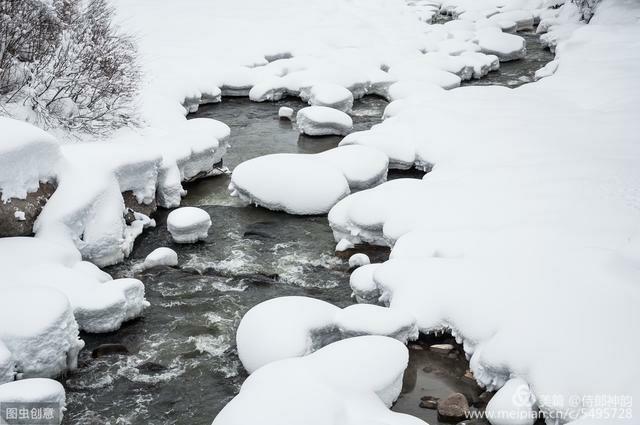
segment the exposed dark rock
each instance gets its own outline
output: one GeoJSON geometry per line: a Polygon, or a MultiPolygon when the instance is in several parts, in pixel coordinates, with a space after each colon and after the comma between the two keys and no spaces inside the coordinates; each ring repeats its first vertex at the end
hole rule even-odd
{"type": "Polygon", "coordinates": [[[474,407],[486,407],[486,406],[491,399],[493,397],[494,393],[486,391],[482,393],[477,397],[477,401],[474,400],[472,403],[474,407]]]}
{"type": "Polygon", "coordinates": [[[0,237],[25,236],[29,236],[33,234],[33,226],[36,219],[49,199],[55,191],[56,185],[53,183],[41,183],[37,191],[27,194],[26,199],[21,199],[11,198],[7,203],[0,201],[0,237]]]}
{"type": "Polygon", "coordinates": [[[127,355],[130,353],[128,349],[124,345],[120,344],[110,343],[112,344],[103,344],[99,346],[92,351],[92,357],[97,358],[106,356],[111,355],[127,355]]]}
{"type": "Polygon", "coordinates": [[[131,191],[127,191],[122,193],[123,198],[126,209],[127,207],[127,212],[125,215],[125,219],[128,225],[135,220],[133,212],[137,212],[145,215],[150,217],[156,212],[157,208],[157,204],[155,198],[151,203],[147,204],[142,204],[138,202],[133,192],[131,191]]]}
{"type": "Polygon", "coordinates": [[[443,399],[439,400],[437,404],[438,418],[439,421],[451,423],[456,423],[465,419],[469,412],[469,405],[465,396],[460,393],[454,393],[443,399]]]}
{"type": "Polygon", "coordinates": [[[138,369],[141,373],[152,374],[160,373],[166,370],[166,367],[160,364],[153,362],[147,362],[142,364],[137,367],[138,369]]]}

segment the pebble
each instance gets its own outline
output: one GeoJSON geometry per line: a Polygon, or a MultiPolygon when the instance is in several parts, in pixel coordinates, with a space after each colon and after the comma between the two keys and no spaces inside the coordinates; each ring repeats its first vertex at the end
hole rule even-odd
{"type": "Polygon", "coordinates": [[[421,403],[420,401],[419,407],[433,410],[437,409],[439,399],[437,397],[429,396],[425,396],[421,398],[421,403]]]}
{"type": "Polygon", "coordinates": [[[429,347],[429,349],[433,352],[435,352],[441,354],[449,354],[455,347],[451,344],[434,344],[429,347]]]}
{"type": "Polygon", "coordinates": [[[453,393],[444,399],[439,400],[437,404],[438,420],[443,422],[456,423],[465,419],[469,412],[469,405],[466,397],[460,393],[453,393]]]}

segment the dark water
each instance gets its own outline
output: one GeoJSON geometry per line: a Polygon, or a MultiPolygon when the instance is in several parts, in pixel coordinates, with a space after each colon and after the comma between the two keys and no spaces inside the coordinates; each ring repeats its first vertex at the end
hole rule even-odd
{"type": "MultiPolygon", "coordinates": [[[[106,270],[116,277],[132,276],[144,281],[150,306],[143,317],[110,334],[82,335],[87,347],[81,352],[80,369],[64,378],[68,407],[64,424],[191,424],[209,424],[226,403],[236,394],[246,376],[235,352],[235,330],[244,312],[258,303],[277,296],[302,295],[319,298],[343,307],[351,303],[346,260],[352,251],[336,257],[334,250],[335,244],[326,217],[298,217],[254,207],[241,207],[227,193],[228,176],[220,176],[190,184],[184,205],[202,206],[211,216],[213,224],[206,242],[188,245],[174,245],[166,229],[166,210],[156,215],[157,227],[146,232],[138,239],[131,257],[124,263],[106,270]],[[140,271],[140,265],[147,254],[161,246],[171,247],[179,253],[179,267],[140,271]],[[119,344],[117,351],[127,350],[129,354],[115,354],[94,358],[91,351],[105,344],[119,344]]],[[[203,106],[193,117],[211,117],[227,123],[232,129],[231,147],[224,163],[231,168],[243,161],[264,154],[286,152],[315,153],[336,147],[340,137],[311,138],[299,135],[290,122],[277,119],[279,106],[289,106],[297,110],[307,105],[295,98],[273,103],[254,103],[245,98],[225,98],[221,104],[203,106]]],[[[417,349],[412,349],[403,392],[393,409],[421,417],[433,425],[437,423],[434,411],[418,408],[420,397],[426,395],[444,396],[453,391],[478,392],[477,388],[461,379],[468,364],[461,355],[453,359],[429,352],[427,340],[417,349]]],[[[538,55],[529,40],[529,51],[533,58],[502,65],[502,71],[472,84],[498,84],[514,87],[551,58],[551,54],[538,55]]],[[[386,102],[376,97],[367,97],[355,103],[353,116],[356,130],[366,129],[379,122],[386,102]]],[[[377,262],[386,260],[388,252],[385,248],[364,247],[358,250],[366,252],[377,262]]],[[[389,178],[407,175],[395,172],[389,178]]],[[[414,172],[409,175],[419,178],[422,174],[414,172]]]]}
{"type": "Polygon", "coordinates": [[[516,34],[526,39],[527,54],[525,58],[520,60],[505,62],[501,62],[499,70],[490,73],[485,77],[479,80],[464,81],[462,85],[499,85],[514,88],[533,81],[535,72],[554,59],[554,54],[552,53],[541,44],[539,36],[532,31],[523,31],[516,34]]]}

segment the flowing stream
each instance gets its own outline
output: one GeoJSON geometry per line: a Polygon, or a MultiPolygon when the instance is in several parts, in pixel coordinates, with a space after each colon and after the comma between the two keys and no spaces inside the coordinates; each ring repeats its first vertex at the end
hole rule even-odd
{"type": "MultiPolygon", "coordinates": [[[[347,259],[354,250],[337,256],[334,251],[335,244],[326,216],[298,217],[254,207],[244,207],[227,194],[228,176],[219,176],[190,184],[183,205],[202,206],[211,216],[213,224],[206,242],[186,245],[174,245],[166,229],[167,210],[156,214],[157,227],[141,235],[129,260],[106,270],[115,277],[136,277],[145,283],[147,298],[151,304],[142,318],[126,324],[118,332],[97,335],[82,334],[87,346],[80,354],[79,369],[63,378],[69,404],[64,424],[140,424],[153,425],[182,424],[210,424],[218,412],[238,391],[246,375],[238,359],[234,343],[235,330],[244,312],[258,303],[277,296],[301,295],[319,298],[340,306],[351,305],[347,259]],[[180,265],[176,268],[162,267],[142,272],[140,266],[146,255],[161,245],[178,251],[180,265]]],[[[231,148],[224,161],[231,169],[244,160],[267,154],[284,152],[317,153],[337,146],[340,137],[300,137],[290,122],[277,119],[278,107],[287,105],[297,110],[306,105],[294,97],[273,103],[254,103],[245,98],[225,98],[223,103],[203,106],[189,117],[211,117],[227,123],[232,129],[231,148]]],[[[429,338],[412,345],[410,365],[405,376],[403,393],[393,409],[419,416],[433,425],[438,423],[434,410],[418,408],[420,397],[427,394],[441,397],[455,391],[477,396],[479,389],[462,377],[468,365],[461,353],[443,356],[425,349],[436,340],[429,338]]],[[[466,84],[498,84],[513,87],[532,80],[533,72],[552,59],[552,54],[542,49],[535,34],[525,34],[530,54],[527,59],[502,65],[501,71],[466,84]]],[[[365,97],[354,104],[353,116],[356,130],[364,130],[379,122],[387,102],[377,97],[365,97]]],[[[366,252],[374,262],[384,261],[388,255],[388,248],[364,247],[358,252],[366,252]]],[[[389,178],[423,176],[420,172],[390,172],[389,178]]]]}

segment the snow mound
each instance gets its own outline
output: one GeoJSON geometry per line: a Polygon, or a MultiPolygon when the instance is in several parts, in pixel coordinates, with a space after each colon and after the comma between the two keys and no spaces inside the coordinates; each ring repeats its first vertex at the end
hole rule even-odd
{"type": "Polygon", "coordinates": [[[79,331],[68,299],[60,292],[50,288],[33,286],[24,288],[6,287],[0,288],[0,339],[11,353],[16,366],[16,371],[20,377],[28,378],[35,377],[56,377],[67,371],[76,370],[78,353],[85,343],[79,339],[79,331]]]}
{"type": "Polygon", "coordinates": [[[374,264],[370,264],[364,265],[355,269],[350,276],[350,286],[358,303],[377,304],[380,294],[379,289],[374,279],[374,273],[380,265],[378,262],[374,264]]]}
{"type": "Polygon", "coordinates": [[[278,114],[279,118],[283,119],[292,120],[294,114],[294,110],[292,108],[283,106],[279,108],[278,114]]]}
{"type": "Polygon", "coordinates": [[[172,267],[178,265],[178,258],[177,253],[173,250],[169,248],[165,247],[160,247],[151,252],[145,259],[143,264],[143,268],[147,269],[159,266],[168,266],[172,267]]]}
{"type": "Polygon", "coordinates": [[[386,181],[389,160],[387,156],[379,150],[368,146],[360,146],[352,145],[331,149],[315,155],[316,158],[340,170],[344,175],[348,182],[350,189],[354,191],[370,188],[386,181]]]}
{"type": "Polygon", "coordinates": [[[228,404],[213,421],[213,425],[245,425],[251,423],[259,423],[273,425],[353,425],[366,424],[407,425],[425,425],[422,420],[387,410],[400,393],[403,374],[408,362],[408,351],[402,343],[390,338],[378,336],[362,336],[333,343],[306,357],[282,360],[271,363],[254,372],[244,383],[239,394],[228,404]]]}
{"type": "Polygon", "coordinates": [[[208,231],[212,224],[210,216],[205,210],[195,207],[182,207],[172,211],[167,218],[167,227],[175,243],[192,243],[206,239],[208,235],[208,231]]]}
{"type": "Polygon", "coordinates": [[[418,335],[414,319],[409,315],[397,312],[391,312],[384,307],[370,306],[353,306],[344,310],[324,301],[306,297],[290,296],[271,299],[256,305],[245,314],[240,323],[236,336],[238,352],[241,361],[248,372],[252,373],[265,365],[281,359],[305,356],[335,341],[361,335],[379,335],[393,337],[405,343],[409,339],[415,339],[418,335]]]}
{"type": "Polygon", "coordinates": [[[522,378],[512,378],[506,382],[504,386],[498,390],[486,406],[486,414],[492,425],[533,425],[536,418],[535,414],[537,409],[534,408],[535,402],[535,397],[531,392],[528,384],[522,378]]]}
{"type": "Polygon", "coordinates": [[[299,131],[310,136],[337,135],[347,135],[352,129],[354,124],[350,116],[339,110],[323,106],[311,106],[300,109],[296,117],[296,121],[299,131]]]}
{"type": "Polygon", "coordinates": [[[370,260],[368,256],[362,253],[358,253],[353,255],[349,258],[349,267],[351,268],[355,268],[370,264],[370,260]]]}
{"type": "Polygon", "coordinates": [[[57,422],[48,421],[47,423],[56,423],[59,425],[62,421],[66,400],[65,392],[63,386],[55,380],[43,378],[35,378],[21,380],[0,385],[0,403],[51,403],[58,406],[54,418],[58,420],[57,422]]]}
{"type": "Polygon", "coordinates": [[[307,101],[310,105],[317,106],[323,106],[339,110],[346,113],[350,112],[353,106],[353,94],[347,89],[336,84],[324,83],[326,84],[317,84],[307,89],[303,89],[300,93],[300,96],[303,101],[307,101]]]}
{"type": "Polygon", "coordinates": [[[54,137],[40,129],[24,122],[0,116],[0,131],[2,138],[0,145],[0,187],[1,201],[5,202],[12,198],[24,199],[28,193],[36,191],[41,182],[54,180],[57,174],[57,166],[61,156],[58,144],[54,137]]]}
{"type": "Polygon", "coordinates": [[[230,188],[231,194],[238,197],[248,203],[253,203],[272,210],[280,210],[292,214],[304,215],[325,214],[338,201],[350,193],[349,184],[341,170],[333,166],[327,161],[320,161],[313,155],[283,154],[274,154],[256,158],[243,162],[234,169],[231,179],[230,188]]]}
{"type": "Polygon", "coordinates": [[[76,320],[80,329],[89,332],[107,332],[116,330],[126,321],[138,317],[149,304],[144,297],[144,285],[138,279],[122,279],[110,280],[110,276],[82,262],[80,254],[73,244],[61,245],[38,238],[2,238],[0,242],[0,267],[6,275],[0,283],[0,291],[17,285],[25,289],[34,286],[44,286],[55,289],[63,293],[71,305],[76,320]]]}
{"type": "Polygon", "coordinates": [[[502,62],[520,59],[526,55],[526,42],[524,38],[516,35],[505,33],[497,29],[488,27],[482,29],[477,32],[477,42],[483,53],[488,54],[496,55],[502,62]]]}

